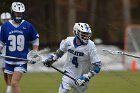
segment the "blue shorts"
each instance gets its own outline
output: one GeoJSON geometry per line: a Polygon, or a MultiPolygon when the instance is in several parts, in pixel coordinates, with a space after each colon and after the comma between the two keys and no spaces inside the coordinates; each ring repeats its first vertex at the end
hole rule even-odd
{"type": "Polygon", "coordinates": [[[5,63],[5,68],[4,72],[8,74],[13,74],[14,71],[17,71],[22,73],[26,73],[27,71],[27,63],[23,64],[11,64],[5,63]]]}

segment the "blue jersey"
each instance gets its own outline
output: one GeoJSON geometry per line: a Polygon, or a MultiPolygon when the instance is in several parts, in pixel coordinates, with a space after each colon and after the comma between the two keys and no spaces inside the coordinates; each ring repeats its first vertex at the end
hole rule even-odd
{"type": "MultiPolygon", "coordinates": [[[[37,32],[33,26],[32,24],[27,21],[23,20],[21,24],[17,26],[16,27],[13,23],[12,25],[12,21],[9,21],[3,24],[1,28],[0,38],[0,42],[4,44],[6,44],[6,56],[12,56],[22,58],[27,58],[27,55],[29,47],[29,42],[32,41],[37,40],[35,39],[39,38],[39,36],[37,32]]],[[[20,61],[18,60],[10,59],[6,58],[7,61],[20,61]]]]}

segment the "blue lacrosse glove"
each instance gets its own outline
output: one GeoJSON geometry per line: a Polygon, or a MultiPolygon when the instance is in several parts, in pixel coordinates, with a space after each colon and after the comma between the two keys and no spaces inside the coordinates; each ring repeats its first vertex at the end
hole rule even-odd
{"type": "Polygon", "coordinates": [[[53,54],[49,55],[48,58],[42,63],[46,66],[49,67],[58,59],[57,55],[53,54]]]}
{"type": "Polygon", "coordinates": [[[84,75],[79,77],[76,81],[76,83],[78,86],[82,86],[87,82],[89,82],[90,78],[88,75],[89,74],[84,74],[84,75]]]}

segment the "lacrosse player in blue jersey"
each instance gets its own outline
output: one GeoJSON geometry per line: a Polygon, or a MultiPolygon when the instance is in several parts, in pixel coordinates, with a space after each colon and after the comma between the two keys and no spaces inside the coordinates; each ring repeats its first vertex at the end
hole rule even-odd
{"type": "Polygon", "coordinates": [[[57,93],[68,93],[69,90],[73,89],[72,92],[73,93],[85,93],[86,90],[89,82],[91,78],[92,77],[96,75],[96,74],[100,72],[101,66],[101,61],[98,56],[97,53],[96,48],[94,42],[90,40],[91,35],[92,33],[90,27],[87,23],[83,23],[79,22],[80,23],[75,23],[74,27],[73,28],[74,37],[68,37],[60,43],[60,46],[58,50],[53,54],[49,55],[45,61],[44,60],[44,65],[48,66],[48,67],[53,63],[65,53],[67,53],[67,55],[64,66],[64,72],[69,75],[76,79],[74,80],[73,80],[66,76],[65,75],[62,77],[62,81],[59,88],[59,92],[57,93]]]}
{"type": "MultiPolygon", "coordinates": [[[[27,21],[23,19],[23,16],[25,11],[25,7],[23,3],[19,2],[13,2],[11,6],[11,10],[12,20],[9,21],[3,24],[1,28],[0,39],[0,51],[5,44],[6,46],[6,56],[12,56],[14,57],[25,58],[26,60],[27,56],[29,47],[29,43],[31,42],[33,46],[32,48],[34,51],[37,51],[39,46],[39,36],[36,30],[32,24],[27,21]]],[[[6,58],[5,61],[5,70],[4,72],[8,74],[9,85],[10,84],[12,88],[12,93],[21,93],[20,90],[20,83],[19,85],[22,76],[27,70],[27,62],[26,62],[22,60],[13,59],[9,58],[6,58]]],[[[36,56],[33,57],[38,57],[36,53],[37,52],[32,52],[31,54],[36,56]]]]}
{"type": "MultiPolygon", "coordinates": [[[[7,85],[6,93],[10,93],[8,92],[11,91],[11,86],[8,85],[8,80],[7,73],[4,73],[5,65],[5,64],[4,60],[5,62],[4,58],[0,58],[0,63],[1,65],[0,69],[1,67],[4,75],[4,79],[7,85]]],[[[1,15],[1,24],[3,24],[8,21],[11,20],[11,14],[8,12],[3,12],[1,15]]],[[[5,55],[6,50],[5,46],[2,48],[1,55],[5,55]]],[[[0,27],[0,33],[1,31],[1,25],[0,27]]]]}

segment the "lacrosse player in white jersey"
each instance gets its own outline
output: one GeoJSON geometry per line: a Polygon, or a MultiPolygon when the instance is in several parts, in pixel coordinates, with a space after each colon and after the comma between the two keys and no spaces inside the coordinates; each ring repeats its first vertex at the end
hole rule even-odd
{"type": "Polygon", "coordinates": [[[75,81],[64,75],[62,78],[62,81],[59,88],[59,92],[57,93],[68,93],[68,91],[72,89],[72,93],[85,93],[86,90],[88,86],[88,84],[91,78],[96,75],[96,74],[100,72],[101,66],[101,61],[98,56],[97,53],[96,48],[94,42],[90,40],[91,35],[92,33],[90,27],[87,23],[82,23],[78,22],[80,23],[75,23],[74,27],[73,28],[74,37],[68,37],[60,43],[60,46],[58,50],[53,54],[49,55],[45,61],[44,60],[44,65],[48,66],[48,67],[54,63],[58,58],[62,57],[63,54],[67,52],[67,57],[65,61],[64,70],[64,72],[73,77],[74,79],[75,77],[75,81]]]}
{"type": "MultiPolygon", "coordinates": [[[[1,65],[0,69],[1,67],[4,75],[4,79],[6,83],[7,86],[6,93],[10,93],[11,89],[11,87],[12,86],[8,85],[8,80],[7,73],[4,73],[5,65],[4,58],[0,58],[0,67],[1,65]]],[[[3,12],[1,15],[1,24],[3,24],[8,21],[11,20],[11,14],[8,12],[3,12]]],[[[5,45],[2,49],[1,54],[2,52],[2,56],[4,56],[6,52],[6,48],[5,45]]],[[[0,27],[0,33],[1,31],[1,25],[0,27]]]]}

